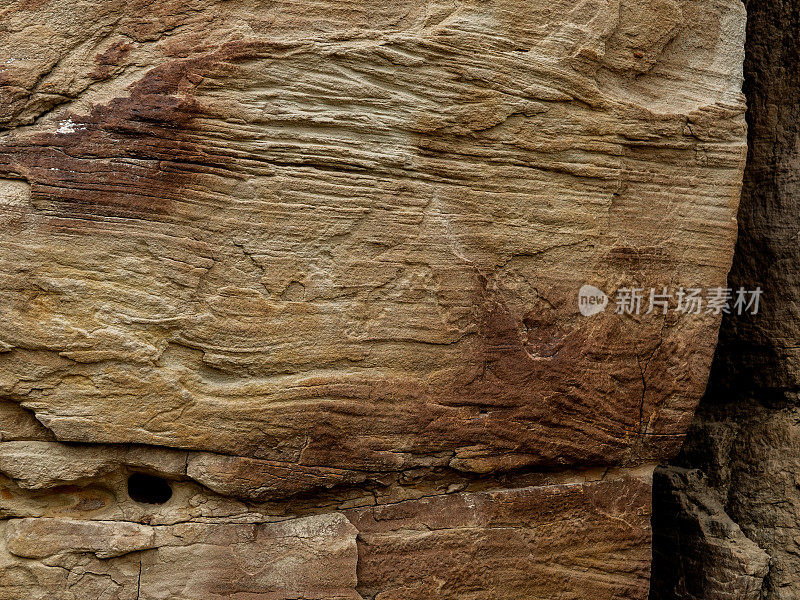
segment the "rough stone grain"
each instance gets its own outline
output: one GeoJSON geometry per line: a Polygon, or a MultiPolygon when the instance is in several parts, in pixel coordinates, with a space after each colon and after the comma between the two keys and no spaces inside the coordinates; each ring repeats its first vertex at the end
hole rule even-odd
{"type": "Polygon", "coordinates": [[[519,599],[641,600],[647,593],[651,470],[656,462],[676,453],[706,382],[720,315],[645,314],[579,316],[576,295],[585,283],[606,290],[720,286],[730,265],[745,152],[744,104],[741,92],[745,14],[740,0],[416,0],[400,2],[208,0],[0,0],[0,528],[0,598],[144,600],[519,599]],[[131,492],[132,474],[160,489],[131,492]]]}
{"type": "Polygon", "coordinates": [[[397,504],[357,509],[347,514],[359,530],[359,590],[364,597],[385,600],[424,600],[428,598],[468,598],[476,600],[503,598],[550,600],[556,592],[561,598],[579,600],[590,592],[593,599],[646,598],[649,583],[650,563],[650,476],[634,476],[614,477],[600,482],[445,496],[397,504]]]}
{"type": "MultiPolygon", "coordinates": [[[[218,505],[217,513],[192,513],[193,508],[214,505],[213,494],[181,491],[189,483],[174,482],[175,499],[137,514],[123,497],[102,507],[65,508],[64,494],[51,493],[36,517],[3,520],[3,546],[0,550],[0,598],[15,598],[24,580],[31,598],[78,598],[78,590],[92,589],[98,598],[154,600],[218,600],[231,597],[251,600],[395,598],[503,598],[550,599],[555,589],[565,598],[581,599],[588,589],[597,600],[646,597],[650,557],[650,470],[608,473],[603,479],[529,487],[447,493],[332,512],[316,507],[319,514],[301,517],[274,516],[265,505],[237,512],[232,503],[218,505]],[[73,591],[59,595],[67,582],[73,591]]],[[[41,508],[41,491],[0,487],[0,506],[19,514],[41,508]]],[[[99,488],[114,489],[112,480],[94,481],[99,488]]]]}
{"type": "Polygon", "coordinates": [[[35,598],[37,593],[54,593],[56,598],[78,598],[79,591],[94,590],[96,598],[135,598],[139,600],[219,600],[226,598],[269,600],[353,600],[361,598],[355,590],[357,553],[354,527],[340,514],[329,514],[271,524],[210,524],[190,523],[158,527],[119,522],[83,521],[60,519],[27,519],[5,521],[6,556],[0,558],[0,598],[20,587],[14,576],[27,578],[26,598],[35,598]],[[57,569],[63,570],[68,591],[34,579],[35,575],[50,573],[57,569]],[[138,575],[117,581],[116,572],[130,573],[138,563],[138,575]],[[46,559],[32,565],[17,559],[46,559]],[[92,581],[91,588],[81,585],[85,578],[92,581]]]}
{"type": "Polygon", "coordinates": [[[724,599],[761,600],[764,578],[769,571],[770,556],[747,536],[725,511],[723,501],[717,490],[707,485],[700,471],[668,467],[657,469],[654,477],[653,562],[650,599],[655,600],[680,598],[686,600],[724,599]]]}
{"type": "Polygon", "coordinates": [[[715,315],[577,318],[576,293],[585,282],[612,292],[621,287],[721,285],[729,266],[744,155],[744,109],[740,89],[744,15],[739,0],[591,2],[495,2],[370,5],[369,14],[347,3],[257,5],[240,2],[81,5],[73,2],[13,3],[3,12],[6,133],[0,134],[0,179],[5,182],[0,325],[0,394],[31,411],[60,440],[87,443],[142,443],[344,470],[388,471],[438,464],[478,473],[516,468],[638,462],[644,433],[653,459],[673,453],[705,384],[719,318],[715,315]],[[44,51],[29,46],[38,28],[53,38],[44,51]]]}

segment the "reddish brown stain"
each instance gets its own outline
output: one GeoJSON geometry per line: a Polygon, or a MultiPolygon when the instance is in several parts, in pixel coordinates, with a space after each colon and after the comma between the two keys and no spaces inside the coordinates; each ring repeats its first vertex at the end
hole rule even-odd
{"type": "MultiPolygon", "coordinates": [[[[205,189],[210,176],[230,176],[229,161],[205,133],[197,117],[211,117],[203,106],[198,88],[207,73],[223,79],[236,62],[272,55],[294,45],[239,41],[226,44],[214,51],[191,59],[177,59],[149,71],[129,89],[129,95],[96,107],[85,117],[70,116],[72,132],[46,133],[10,141],[0,146],[0,174],[21,175],[31,183],[32,204],[49,218],[51,227],[73,231],[88,231],[94,222],[115,219],[135,219],[164,222],[183,221],[204,217],[196,212],[198,202],[186,202],[200,190],[205,189]]],[[[105,60],[112,61],[126,52],[125,47],[112,48],[105,60]]]]}
{"type": "MultiPolygon", "coordinates": [[[[225,169],[224,160],[203,142],[196,118],[204,114],[202,105],[195,97],[197,82],[202,80],[201,73],[213,68],[220,60],[214,55],[196,59],[175,61],[150,71],[130,89],[130,95],[96,107],[87,117],[71,117],[68,128],[73,131],[44,133],[0,146],[0,173],[22,174],[30,183],[32,203],[51,219],[50,224],[58,228],[76,229],[87,228],[87,223],[117,218],[156,221],[171,221],[180,210],[189,211],[190,204],[178,208],[190,194],[188,187],[195,185],[202,188],[203,176],[225,169]]],[[[124,47],[116,47],[103,60],[113,61],[124,54],[124,47]]]]}
{"type": "Polygon", "coordinates": [[[29,10],[27,11],[35,10],[39,8],[49,0],[21,0],[19,8],[22,10],[29,10]]]}
{"type": "Polygon", "coordinates": [[[104,52],[96,56],[95,60],[98,64],[105,65],[115,65],[130,52],[131,46],[130,42],[118,41],[113,44],[104,52]]]}
{"type": "Polygon", "coordinates": [[[103,80],[107,78],[115,71],[114,67],[118,67],[123,59],[130,53],[131,45],[129,42],[119,41],[111,45],[105,52],[97,54],[95,57],[96,68],[88,75],[93,79],[98,80],[103,80]]]}

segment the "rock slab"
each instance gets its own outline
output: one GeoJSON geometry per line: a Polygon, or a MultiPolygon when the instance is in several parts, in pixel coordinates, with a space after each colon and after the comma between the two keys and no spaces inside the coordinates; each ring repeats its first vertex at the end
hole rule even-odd
{"type": "Polygon", "coordinates": [[[262,600],[365,598],[642,599],[647,593],[652,465],[676,453],[707,380],[720,314],[615,314],[615,304],[589,318],[578,314],[577,294],[584,284],[604,291],[721,286],[731,263],[745,151],[744,101],[741,92],[745,15],[740,0],[417,0],[399,2],[207,0],[11,0],[0,4],[0,520],[0,598],[262,600]]]}

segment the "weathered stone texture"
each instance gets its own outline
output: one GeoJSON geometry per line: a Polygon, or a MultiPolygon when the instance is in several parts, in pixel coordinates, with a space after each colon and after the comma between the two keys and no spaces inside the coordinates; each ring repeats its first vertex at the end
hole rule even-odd
{"type": "Polygon", "coordinates": [[[756,546],[769,557],[769,572],[752,571],[758,551],[736,565],[735,561],[704,555],[695,576],[705,580],[687,597],[681,580],[687,569],[677,557],[698,553],[709,544],[705,500],[686,491],[700,484],[681,481],[674,470],[656,477],[665,484],[655,489],[664,496],[655,499],[654,541],[656,548],[654,570],[662,585],[656,598],[700,598],[707,600],[754,597],[763,600],[793,600],[800,597],[800,494],[800,410],[798,400],[800,329],[800,250],[796,240],[800,222],[800,124],[800,56],[796,50],[800,33],[800,3],[795,0],[777,1],[749,0],[745,91],[748,99],[749,153],[739,218],[739,240],[730,277],[731,288],[764,289],[764,301],[757,317],[725,317],[710,384],[682,453],[675,462],[680,467],[696,470],[708,497],[717,499],[715,517],[729,524],[729,528],[717,532],[715,542],[731,549],[756,546]],[[658,514],[662,503],[669,514],[669,498],[683,498],[685,517],[678,526],[658,514]]]}
{"type": "Polygon", "coordinates": [[[761,600],[763,581],[769,570],[770,556],[743,533],[740,528],[727,514],[719,491],[707,485],[700,471],[670,467],[656,470],[654,479],[653,560],[650,599],[655,600],[680,598],[685,600],[720,599],[761,600]]]}
{"type": "Polygon", "coordinates": [[[281,520],[274,506],[260,505],[251,509],[187,483],[173,482],[176,502],[144,509],[126,497],[117,480],[102,477],[80,490],[51,491],[48,496],[6,483],[0,486],[0,508],[20,514],[27,510],[33,516],[2,521],[3,550],[0,554],[0,599],[21,598],[19,588],[26,585],[30,598],[76,598],[91,588],[98,598],[138,598],[142,600],[218,600],[224,597],[263,600],[373,598],[550,598],[556,589],[566,598],[581,599],[589,588],[597,598],[644,598],[647,592],[650,556],[650,470],[631,473],[609,473],[603,478],[542,486],[444,494],[331,512],[327,507],[295,505],[294,509],[317,515],[281,520]],[[81,508],[64,499],[70,495],[102,490],[113,497],[109,501],[81,508]],[[49,505],[37,507],[43,498],[49,505]]]}
{"type": "Polygon", "coordinates": [[[741,79],[745,11],[739,0],[421,0],[410,2],[202,0],[163,1],[16,0],[0,4],[0,466],[0,517],[5,518],[0,599],[28,588],[32,597],[174,599],[455,598],[642,599],[647,593],[651,465],[677,451],[705,385],[719,323],[717,314],[579,317],[575,297],[583,283],[604,289],[719,286],[729,269],[746,148],[741,79]],[[172,498],[158,507],[130,500],[124,484],[131,471],[161,476],[171,485],[172,498]],[[24,530],[41,532],[41,543],[22,540],[24,530]]]}
{"type": "Polygon", "coordinates": [[[575,600],[586,597],[587,589],[598,598],[646,598],[650,568],[650,475],[645,479],[628,476],[589,483],[445,496],[409,503],[359,509],[349,516],[359,530],[359,588],[363,596],[392,600],[423,600],[431,597],[489,599],[502,597],[540,599],[552,598],[554,593],[575,600]]]}
{"type": "MultiPolygon", "coordinates": [[[[786,600],[797,597],[798,591],[797,573],[800,569],[800,428],[800,409],[796,406],[765,406],[757,401],[738,396],[736,403],[704,407],[691,431],[687,443],[677,463],[695,467],[705,481],[706,495],[718,499],[723,519],[735,524],[735,529],[745,533],[749,544],[757,545],[770,559],[770,567],[762,585],[758,585],[758,598],[786,600]]],[[[698,543],[694,525],[687,519],[681,528],[670,522],[667,513],[654,521],[656,551],[661,532],[674,531],[679,538],[671,555],[665,549],[657,571],[664,570],[664,590],[676,581],[672,559],[698,543]]],[[[703,569],[710,577],[726,582],[724,563],[706,557],[703,569]]],[[[673,480],[655,489],[657,493],[681,495],[683,486],[673,480]]],[[[697,598],[711,599],[731,597],[717,592],[717,585],[703,587],[697,598]]],[[[728,543],[738,543],[739,533],[730,536],[728,543]]],[[[739,577],[744,576],[747,570],[744,563],[739,577]]],[[[663,598],[684,597],[665,594],[663,598]]],[[[689,510],[698,511],[702,504],[689,510]]]]}
{"type": "Polygon", "coordinates": [[[767,393],[772,389],[796,390],[800,381],[800,332],[798,328],[797,307],[800,297],[800,249],[796,237],[798,227],[800,150],[798,143],[800,112],[800,83],[797,76],[800,59],[797,52],[797,42],[800,31],[800,8],[795,0],[766,1],[750,0],[748,4],[748,35],[745,90],[748,99],[749,153],[743,188],[737,249],[730,276],[731,285],[753,288],[760,285],[767,300],[757,319],[726,319],[721,330],[715,385],[735,389],[743,387],[767,393]]]}
{"type": "MultiPolygon", "coordinates": [[[[293,3],[270,9],[228,2],[179,7],[105,3],[81,8],[59,1],[32,9],[16,4],[4,12],[6,76],[17,78],[5,113],[9,131],[0,138],[0,173],[17,190],[7,204],[0,275],[3,289],[0,393],[31,410],[60,440],[161,445],[341,469],[394,470],[439,464],[474,473],[521,467],[636,462],[640,434],[681,435],[703,388],[718,319],[712,315],[675,321],[652,315],[639,321],[611,315],[576,321],[575,294],[584,282],[602,287],[721,284],[729,264],[744,151],[743,104],[739,93],[743,11],[738,1],[593,3],[505,2],[369,6],[374,18],[324,2],[312,17],[293,3]],[[26,48],[34,26],[64,27],[63,16],[81,31],[39,53],[26,48]]],[[[653,452],[657,459],[675,447],[665,442],[653,452]]]]}
{"type": "Polygon", "coordinates": [[[220,600],[227,598],[270,600],[340,600],[361,599],[356,590],[356,529],[340,514],[329,514],[278,523],[244,524],[212,524],[190,523],[156,527],[120,522],[81,521],[62,519],[26,519],[5,521],[5,546],[9,556],[0,565],[0,576],[13,581],[2,585],[3,592],[25,593],[15,598],[76,598],[81,597],[148,600],[220,600]],[[15,574],[26,574],[26,583],[14,581],[15,574]],[[33,566],[19,558],[40,559],[33,566]],[[53,577],[63,583],[53,586],[53,577]]]}

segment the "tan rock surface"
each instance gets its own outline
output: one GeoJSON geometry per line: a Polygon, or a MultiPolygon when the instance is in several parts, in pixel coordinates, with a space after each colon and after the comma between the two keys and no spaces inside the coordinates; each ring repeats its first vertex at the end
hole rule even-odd
{"type": "Polygon", "coordinates": [[[719,323],[717,315],[600,315],[580,317],[575,298],[584,283],[606,290],[722,286],[731,258],[745,150],[741,70],[745,15],[740,0],[430,0],[410,2],[201,0],[175,1],[14,0],[0,4],[0,466],[0,517],[6,538],[0,556],[0,598],[58,598],[259,600],[343,598],[643,598],[647,593],[649,474],[654,463],[676,452],[706,381],[719,323]],[[133,473],[157,478],[137,501],[128,477],[133,473]],[[154,543],[125,532],[155,527],[154,543]],[[43,532],[28,549],[19,531],[43,532]],[[169,499],[142,503],[148,492],[169,499]]]}
{"type": "Polygon", "coordinates": [[[390,600],[440,598],[469,598],[478,599],[510,598],[547,599],[558,593],[564,598],[585,598],[588,590],[594,598],[646,598],[649,585],[650,559],[650,478],[625,477],[595,482],[428,498],[413,502],[360,509],[347,513],[359,530],[359,589],[364,597],[390,600]]]}
{"type": "Polygon", "coordinates": [[[0,598],[16,587],[14,573],[36,574],[62,569],[69,589],[68,593],[45,580],[40,587],[30,582],[26,598],[40,592],[55,592],[57,598],[77,598],[82,581],[92,580],[94,585],[82,589],[99,592],[96,598],[136,598],[140,600],[206,600],[228,598],[257,598],[261,600],[318,600],[361,599],[355,590],[357,553],[354,527],[340,514],[328,514],[278,523],[248,524],[186,524],[152,527],[130,523],[49,519],[10,520],[5,523],[6,546],[9,556],[0,565],[0,598]],[[135,579],[116,581],[116,572],[130,572],[137,563],[138,573],[135,579]],[[13,557],[44,559],[32,567],[13,557]],[[131,552],[142,552],[133,558],[131,552]]]}
{"type": "Polygon", "coordinates": [[[226,597],[266,600],[364,598],[550,598],[556,589],[566,598],[580,598],[589,588],[597,599],[646,597],[650,555],[650,469],[626,473],[610,473],[600,479],[529,487],[431,494],[420,498],[330,512],[330,508],[295,505],[295,510],[318,514],[287,518],[273,513],[275,506],[258,505],[245,512],[233,502],[202,491],[187,482],[173,482],[174,498],[164,505],[151,505],[141,512],[112,479],[95,480],[80,491],[48,494],[0,484],[0,508],[17,513],[41,511],[33,517],[4,520],[0,557],[0,598],[19,598],[20,581],[25,581],[28,598],[78,598],[78,591],[92,589],[98,598],[138,598],[142,600],[217,600],[226,597]],[[103,506],[69,508],[65,496],[90,493],[94,486],[114,496],[103,506]]]}
{"type": "MultiPolygon", "coordinates": [[[[294,3],[268,9],[237,2],[158,6],[107,3],[79,10],[72,3],[14,4],[4,11],[4,75],[15,82],[0,143],[0,176],[5,177],[2,282],[0,393],[31,410],[60,440],[160,445],[341,469],[396,470],[434,464],[478,472],[537,465],[609,464],[635,460],[640,434],[681,435],[704,384],[718,319],[713,316],[672,320],[652,315],[639,321],[611,314],[577,320],[575,298],[580,285],[590,282],[610,292],[624,286],[720,285],[729,266],[744,150],[743,104],[739,93],[744,11],[738,1],[593,3],[505,2],[370,7],[373,18],[330,1],[308,15],[294,3]],[[54,41],[44,53],[27,46],[37,28],[46,28],[54,41]]],[[[675,447],[665,441],[653,451],[659,457],[675,447]]]]}

